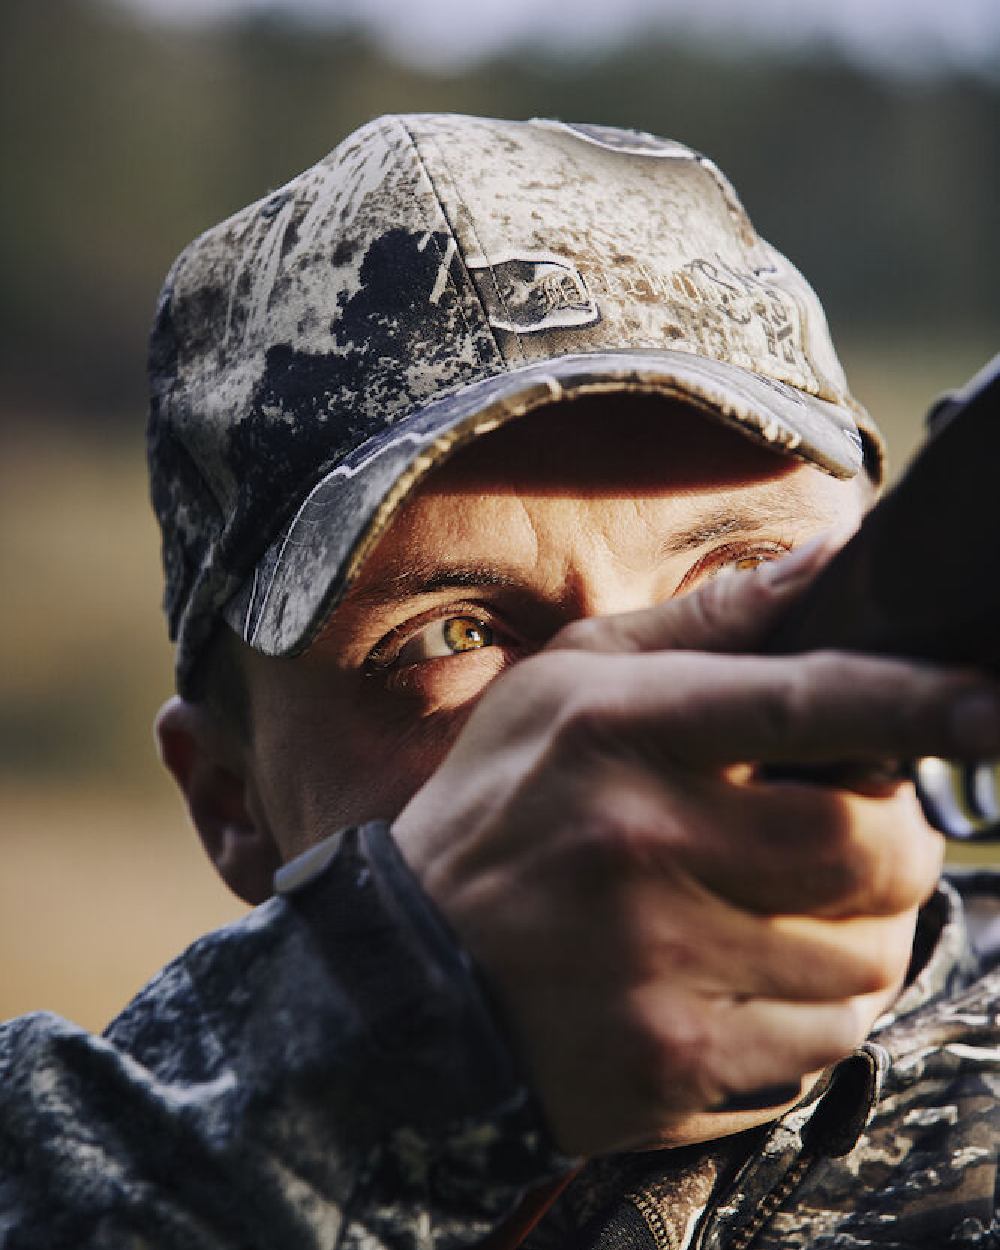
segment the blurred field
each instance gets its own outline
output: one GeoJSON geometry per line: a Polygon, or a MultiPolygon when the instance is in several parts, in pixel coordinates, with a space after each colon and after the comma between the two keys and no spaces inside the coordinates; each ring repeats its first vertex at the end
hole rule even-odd
{"type": "MultiPolygon", "coordinates": [[[[99,1028],[160,965],[200,933],[239,914],[242,908],[217,885],[154,754],[149,726],[156,709],[171,690],[170,659],[160,616],[157,535],[147,506],[141,436],[116,423],[114,437],[65,418],[43,422],[6,421],[0,435],[0,573],[6,596],[0,629],[0,827],[6,859],[0,882],[0,1017],[44,1007],[99,1028]]],[[[856,391],[883,420],[901,465],[919,438],[919,415],[937,392],[962,380],[991,353],[989,342],[850,344],[844,354],[856,391]]],[[[984,852],[964,850],[961,858],[981,862],[984,852]]]]}
{"type": "Polygon", "coordinates": [[[36,1010],[52,1010],[92,1029],[100,1029],[159,967],[177,954],[195,937],[245,911],[215,880],[177,804],[164,795],[145,801],[75,786],[24,787],[7,782],[0,789],[0,812],[5,860],[0,889],[0,1018],[36,1010]]]}
{"type": "Polygon", "coordinates": [[[91,426],[80,436],[66,420],[56,424],[7,423],[0,445],[0,569],[6,597],[0,636],[0,827],[6,863],[0,879],[0,1017],[38,1009],[54,1010],[92,1028],[101,1027],[156,969],[198,934],[239,914],[242,908],[216,881],[153,750],[150,722],[171,689],[170,660],[159,611],[158,539],[146,500],[141,438],[104,440],[91,426]]]}

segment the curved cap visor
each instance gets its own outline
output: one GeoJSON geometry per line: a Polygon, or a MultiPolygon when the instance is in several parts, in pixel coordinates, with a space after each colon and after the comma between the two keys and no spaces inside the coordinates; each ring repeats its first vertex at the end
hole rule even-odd
{"type": "MultiPolygon", "coordinates": [[[[351,584],[366,556],[420,480],[459,446],[537,408],[556,401],[601,392],[658,394],[693,404],[757,442],[808,463],[838,478],[853,478],[863,466],[865,447],[851,411],[737,366],[683,352],[633,351],[572,355],[528,365],[473,384],[424,407],[362,444],[314,486],[287,528],[267,549],[250,579],[228,603],[223,614],[236,633],[259,652],[276,657],[304,651],[351,584]]],[[[669,453],[669,424],[664,427],[665,454],[669,453]]]]}

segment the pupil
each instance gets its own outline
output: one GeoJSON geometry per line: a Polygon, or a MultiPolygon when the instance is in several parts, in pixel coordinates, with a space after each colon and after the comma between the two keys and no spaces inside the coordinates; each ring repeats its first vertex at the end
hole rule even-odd
{"type": "Polygon", "coordinates": [[[473,618],[467,618],[459,617],[448,620],[445,625],[445,639],[449,647],[455,651],[465,651],[489,645],[489,630],[473,618]]]}

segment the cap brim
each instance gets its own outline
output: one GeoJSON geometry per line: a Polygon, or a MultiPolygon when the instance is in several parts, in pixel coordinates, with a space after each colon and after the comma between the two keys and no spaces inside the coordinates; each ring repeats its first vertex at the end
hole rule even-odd
{"type": "Polygon", "coordinates": [[[864,464],[864,445],[854,412],[742,368],[679,351],[633,351],[565,356],[519,367],[440,398],[365,442],[315,485],[288,526],[266,551],[250,580],[228,604],[224,614],[231,627],[256,650],[274,657],[302,652],[355,578],[364,559],[399,508],[423,477],[460,445],[526,413],[555,401],[604,392],[657,394],[691,403],[761,444],[800,459],[841,479],[855,476],[864,464]]]}

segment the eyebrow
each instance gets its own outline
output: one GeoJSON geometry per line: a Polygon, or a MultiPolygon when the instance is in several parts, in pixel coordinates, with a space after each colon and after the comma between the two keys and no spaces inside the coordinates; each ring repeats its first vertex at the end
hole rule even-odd
{"type": "Polygon", "coordinates": [[[769,488],[756,499],[740,501],[738,508],[723,503],[697,520],[694,524],[666,538],[660,547],[662,557],[681,554],[737,533],[753,534],[763,529],[775,529],[817,522],[829,525],[829,520],[820,509],[805,501],[795,491],[791,492],[783,484],[769,488]]]}
{"type": "Polygon", "coordinates": [[[661,556],[670,556],[685,553],[735,533],[753,533],[771,524],[781,524],[772,511],[760,514],[748,510],[737,515],[730,512],[718,512],[671,536],[660,545],[661,556]]]}
{"type": "MultiPolygon", "coordinates": [[[[525,588],[523,577],[489,563],[445,562],[435,560],[415,565],[366,586],[356,584],[347,593],[344,602],[362,608],[378,608],[454,589],[497,588],[524,592],[525,588]]],[[[743,505],[737,510],[722,506],[664,540],[659,549],[661,558],[683,554],[737,533],[753,533],[766,528],[807,521],[813,514],[813,509],[801,506],[792,506],[786,501],[785,506],[772,506],[763,502],[743,505]]]]}
{"type": "Polygon", "coordinates": [[[524,590],[524,583],[520,577],[507,573],[490,564],[472,564],[435,561],[424,566],[417,565],[369,586],[354,586],[347,593],[344,601],[364,608],[379,607],[452,589],[473,589],[483,587],[495,587],[514,590],[524,590]]]}

